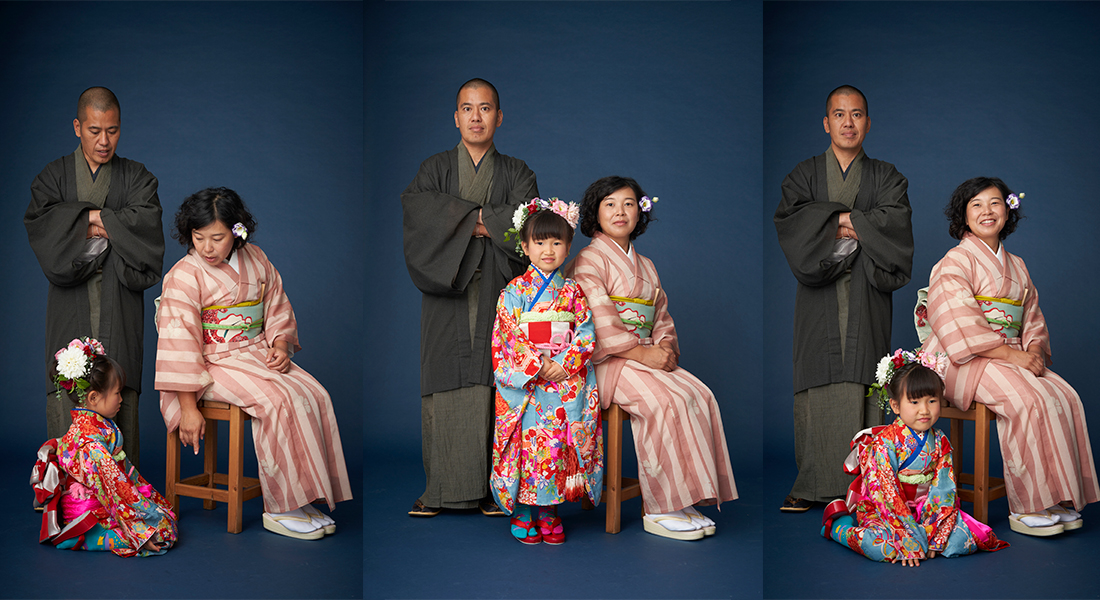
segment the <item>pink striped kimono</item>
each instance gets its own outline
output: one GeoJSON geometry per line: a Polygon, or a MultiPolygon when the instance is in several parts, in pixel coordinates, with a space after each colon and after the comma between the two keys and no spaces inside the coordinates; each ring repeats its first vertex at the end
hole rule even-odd
{"type": "Polygon", "coordinates": [[[1021,351],[1037,343],[1050,357],[1049,335],[1038,302],[1038,295],[1022,259],[1004,250],[1004,266],[986,244],[970,233],[932,269],[928,298],[929,318],[933,333],[924,346],[932,352],[946,352],[951,361],[946,375],[946,397],[957,407],[966,411],[973,400],[983,403],[996,414],[1010,510],[1020,513],[1040,511],[1062,501],[1072,501],[1077,509],[1100,498],[1082,402],[1072,387],[1048,368],[1040,378],[1009,362],[976,356],[1004,344],[1021,351]],[[1023,300],[1022,328],[1019,337],[1007,338],[987,321],[974,296],[1023,300]]]}
{"type": "Polygon", "coordinates": [[[252,427],[266,512],[287,512],[318,499],[326,499],[329,507],[352,496],[335,415],[328,392],[313,377],[293,363],[287,374],[272,370],[265,363],[271,342],[283,338],[294,352],[299,350],[294,312],[283,290],[280,274],[256,245],[247,244],[237,251],[240,276],[226,263],[212,267],[191,251],[165,275],[159,314],[155,388],[161,392],[161,410],[169,431],[178,427],[181,414],[177,392],[192,391],[205,400],[214,400],[237,405],[253,418],[252,427]],[[263,331],[251,340],[204,343],[201,315],[204,307],[233,305],[258,299],[263,288],[263,331]]]}
{"type": "Polygon", "coordinates": [[[610,237],[598,232],[568,268],[588,299],[595,323],[596,343],[593,357],[599,393],[605,408],[613,401],[630,415],[638,462],[643,501],[647,513],[667,513],[700,503],[710,504],[737,499],[737,494],[717,401],[709,388],[682,367],[668,372],[615,356],[640,344],[651,345],[670,339],[678,356],[679,352],[674,323],[667,311],[667,300],[652,262],[635,251],[633,261],[610,237]],[[625,327],[610,296],[655,300],[654,328],[649,339],[641,339],[625,327]]]}

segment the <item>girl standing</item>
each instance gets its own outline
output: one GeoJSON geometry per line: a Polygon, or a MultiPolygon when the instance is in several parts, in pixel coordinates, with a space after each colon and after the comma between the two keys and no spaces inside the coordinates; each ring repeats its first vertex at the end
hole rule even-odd
{"type": "Polygon", "coordinates": [[[602,433],[596,382],[590,359],[594,343],[592,316],[582,292],[575,282],[564,278],[559,271],[568,254],[578,215],[576,204],[536,199],[518,209],[513,220],[520,243],[517,249],[530,258],[531,266],[501,291],[492,338],[493,364],[496,383],[496,420],[490,485],[499,506],[511,516],[512,535],[524,544],[561,544],[566,539],[555,505],[587,496],[597,504],[602,490],[603,465],[602,433]]]}

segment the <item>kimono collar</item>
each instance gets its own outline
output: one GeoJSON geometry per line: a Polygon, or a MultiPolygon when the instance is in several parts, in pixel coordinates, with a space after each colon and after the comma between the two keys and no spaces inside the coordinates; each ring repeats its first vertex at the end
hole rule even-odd
{"type": "Polygon", "coordinates": [[[548,275],[543,273],[539,268],[532,264],[528,270],[528,274],[533,282],[539,282],[539,286],[536,292],[532,297],[526,307],[525,312],[530,312],[545,290],[550,286],[551,282],[558,281],[559,287],[563,278],[560,272],[560,267],[556,269],[548,275]]]}
{"type": "Polygon", "coordinates": [[[899,470],[904,469],[915,460],[926,446],[930,435],[932,435],[932,428],[922,434],[917,432],[901,421],[900,417],[894,422],[901,429],[901,440],[904,447],[909,453],[908,457],[898,466],[899,470]]]}

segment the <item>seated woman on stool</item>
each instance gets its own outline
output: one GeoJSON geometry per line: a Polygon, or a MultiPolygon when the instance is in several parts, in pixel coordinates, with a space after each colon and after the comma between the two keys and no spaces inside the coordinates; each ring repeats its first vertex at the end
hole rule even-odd
{"type": "Polygon", "coordinates": [[[204,433],[205,422],[195,403],[202,398],[236,405],[250,415],[264,503],[263,527],[278,534],[301,539],[317,539],[335,531],[335,522],[309,504],[324,499],[331,510],[336,502],[352,498],[337,424],[330,397],[320,383],[289,359],[299,349],[294,312],[283,290],[281,275],[252,241],[257,224],[236,192],[226,188],[207,188],[185,199],[176,216],[174,236],[189,252],[165,275],[159,314],[155,389],[161,392],[161,409],[169,432],[179,426],[181,443],[197,450],[204,433]]]}
{"type": "Polygon", "coordinates": [[[655,198],[650,199],[632,178],[606,177],[593,183],[585,192],[581,208],[581,231],[593,239],[571,264],[572,275],[588,299],[596,326],[596,345],[593,357],[601,402],[605,408],[614,402],[630,415],[639,467],[639,477],[645,511],[645,531],[672,539],[695,540],[714,533],[715,523],[693,507],[737,499],[737,495],[718,404],[709,388],[678,365],[679,351],[674,323],[667,310],[668,301],[652,261],[636,252],[632,241],[646,230],[655,198]]]}

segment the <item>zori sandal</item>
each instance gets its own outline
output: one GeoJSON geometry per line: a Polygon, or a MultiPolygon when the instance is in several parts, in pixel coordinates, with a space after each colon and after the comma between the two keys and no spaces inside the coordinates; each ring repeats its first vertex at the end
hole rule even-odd
{"type": "Polygon", "coordinates": [[[301,510],[297,510],[284,513],[272,514],[264,511],[262,519],[264,528],[274,533],[288,537],[305,540],[313,540],[322,538],[324,534],[323,528],[317,528],[310,517],[305,515],[301,510]]]}
{"type": "Polygon", "coordinates": [[[1038,513],[1016,514],[1010,514],[1010,527],[1012,531],[1027,535],[1042,537],[1051,536],[1063,533],[1065,528],[1056,516],[1044,511],[1038,513]]]}
{"type": "Polygon", "coordinates": [[[670,513],[660,514],[647,514],[643,516],[644,531],[655,535],[672,539],[688,541],[697,540],[703,538],[705,534],[692,520],[680,511],[670,513]],[[669,529],[673,526],[677,529],[669,529]]]}
{"type": "Polygon", "coordinates": [[[557,514],[556,507],[539,507],[538,523],[543,542],[552,545],[558,545],[564,543],[565,537],[563,527],[560,519],[557,514]]]}
{"type": "Polygon", "coordinates": [[[302,511],[316,523],[320,524],[325,535],[330,535],[336,532],[336,525],[334,520],[320,511],[320,510],[309,504],[302,506],[302,511]]]}
{"type": "Polygon", "coordinates": [[[523,504],[517,504],[510,521],[512,535],[520,542],[529,545],[533,545],[541,543],[542,539],[538,529],[535,525],[531,511],[531,507],[523,504]]]}
{"type": "Polygon", "coordinates": [[[711,536],[715,534],[716,530],[716,525],[714,521],[704,515],[693,506],[690,506],[683,509],[682,512],[700,526],[703,531],[705,536],[711,536]]]}

